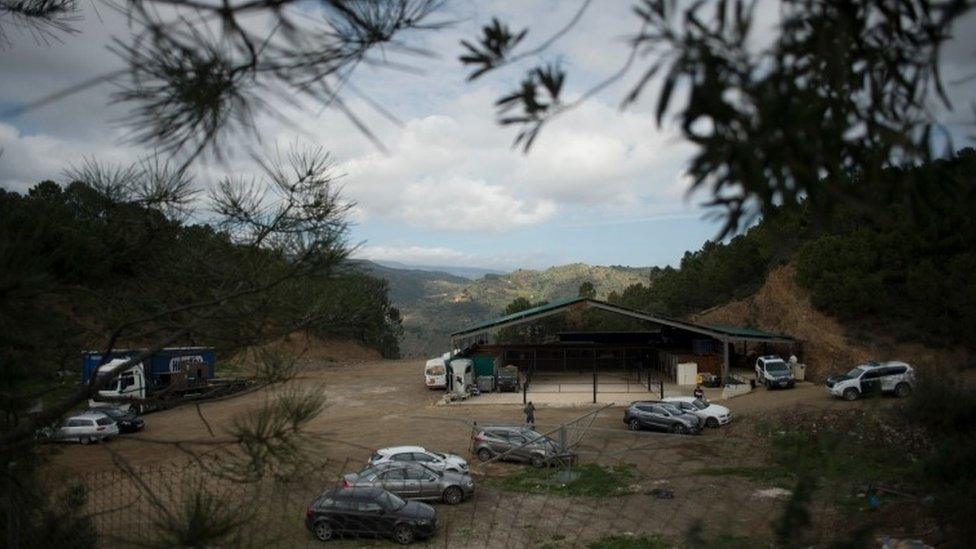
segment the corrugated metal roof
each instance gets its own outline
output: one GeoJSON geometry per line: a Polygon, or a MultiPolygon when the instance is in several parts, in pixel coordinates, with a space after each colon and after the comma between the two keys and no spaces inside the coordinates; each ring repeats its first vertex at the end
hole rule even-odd
{"type": "Polygon", "coordinates": [[[765,338],[770,339],[793,339],[789,335],[771,332],[767,332],[755,329],[738,327],[725,325],[707,325],[708,328],[732,337],[744,337],[761,339],[765,338]]]}
{"type": "Polygon", "coordinates": [[[549,311],[587,300],[584,296],[574,298],[566,298],[553,301],[549,303],[504,316],[488,320],[468,326],[452,334],[455,335],[487,328],[500,324],[506,323],[526,317],[549,311]]]}
{"type": "Polygon", "coordinates": [[[464,335],[481,332],[494,327],[581,303],[587,302],[591,305],[624,315],[629,315],[646,320],[713,336],[720,339],[724,336],[734,338],[760,340],[792,340],[791,336],[752,329],[721,325],[702,325],[682,320],[674,319],[642,312],[597,300],[583,297],[576,297],[556,300],[546,304],[515,313],[473,324],[453,333],[452,336],[464,335]]]}

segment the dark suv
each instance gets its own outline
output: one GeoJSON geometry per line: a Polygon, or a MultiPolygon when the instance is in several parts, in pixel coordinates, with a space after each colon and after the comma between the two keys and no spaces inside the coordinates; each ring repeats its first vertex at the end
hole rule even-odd
{"type": "Polygon", "coordinates": [[[482,461],[487,461],[501,454],[503,460],[526,462],[537,468],[545,467],[549,465],[562,464],[575,461],[577,455],[571,451],[560,452],[558,444],[554,440],[526,427],[503,426],[476,428],[472,440],[472,452],[482,461]]]}
{"type": "Polygon", "coordinates": [[[340,488],[326,491],[309,506],[306,513],[306,526],[320,541],[328,541],[340,537],[388,537],[401,544],[408,544],[419,538],[429,538],[436,532],[437,518],[435,509],[427,504],[405,500],[381,488],[340,488]]]}
{"type": "Polygon", "coordinates": [[[623,421],[631,430],[641,430],[646,428],[666,431],[677,434],[699,434],[705,422],[701,418],[693,414],[682,411],[670,403],[658,401],[636,401],[625,410],[623,421]]]}

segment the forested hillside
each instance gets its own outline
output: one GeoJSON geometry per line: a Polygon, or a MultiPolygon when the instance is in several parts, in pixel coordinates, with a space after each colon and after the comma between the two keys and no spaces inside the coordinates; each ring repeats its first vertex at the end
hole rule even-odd
{"type": "Polygon", "coordinates": [[[963,345],[971,347],[976,339],[976,223],[976,187],[971,183],[976,170],[976,151],[966,148],[950,158],[920,166],[887,169],[877,180],[848,176],[840,188],[854,198],[827,209],[814,207],[808,200],[798,211],[775,211],[749,230],[725,243],[706,242],[700,250],[686,253],[678,268],[652,269],[649,284],[637,284],[610,295],[610,302],[672,316],[683,316],[753,294],[772,269],[789,261],[795,266],[796,281],[809,292],[815,308],[842,321],[848,330],[935,345],[963,345]]]}
{"type": "MultiPolygon", "coordinates": [[[[398,355],[399,315],[388,300],[386,282],[344,266],[341,248],[320,251],[317,268],[310,275],[290,276],[290,259],[260,246],[237,245],[229,233],[206,224],[192,224],[136,202],[127,202],[79,181],[63,187],[48,180],[33,187],[25,196],[0,190],[0,320],[0,345],[4,350],[4,376],[51,375],[57,368],[76,368],[80,350],[103,347],[120,324],[131,327],[134,334],[150,334],[164,323],[181,329],[181,314],[197,311],[210,300],[250,284],[255,288],[221,310],[220,317],[195,319],[194,327],[170,344],[214,345],[219,351],[261,342],[263,335],[301,330],[320,337],[354,339],[389,356],[398,355]]],[[[117,348],[148,343],[137,335],[113,342],[117,348]]]]}

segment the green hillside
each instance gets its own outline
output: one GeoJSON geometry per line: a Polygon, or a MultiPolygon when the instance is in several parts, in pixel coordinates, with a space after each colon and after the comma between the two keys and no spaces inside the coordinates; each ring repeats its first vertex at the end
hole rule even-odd
{"type": "Polygon", "coordinates": [[[403,320],[403,336],[400,347],[403,356],[433,356],[448,350],[449,334],[460,327],[501,313],[508,304],[517,297],[524,297],[534,302],[545,301],[576,295],[580,285],[587,281],[593,283],[599,298],[605,298],[612,292],[621,292],[625,287],[649,281],[650,269],[615,266],[592,266],[580,263],[558,266],[543,270],[520,269],[508,274],[501,275],[489,274],[474,281],[442,272],[392,268],[363,261],[363,266],[373,275],[387,280],[390,288],[390,298],[401,313],[403,320]]]}

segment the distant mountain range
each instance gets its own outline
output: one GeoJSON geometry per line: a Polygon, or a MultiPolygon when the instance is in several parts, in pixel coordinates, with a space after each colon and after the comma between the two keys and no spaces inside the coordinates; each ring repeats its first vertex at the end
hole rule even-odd
{"type": "Polygon", "coordinates": [[[359,261],[360,267],[387,281],[390,288],[390,297],[403,316],[404,337],[401,342],[401,352],[406,357],[435,356],[448,350],[450,333],[470,324],[499,315],[511,301],[518,297],[524,297],[536,302],[576,296],[580,285],[587,281],[594,283],[598,298],[604,298],[612,291],[620,291],[632,284],[648,281],[650,269],[616,266],[594,266],[578,263],[537,270],[520,269],[510,273],[488,272],[475,279],[459,274],[462,270],[472,274],[479,269],[411,266],[396,267],[396,263],[359,261]]]}
{"type": "Polygon", "coordinates": [[[472,280],[480,278],[487,274],[505,274],[506,271],[494,269],[479,267],[451,266],[447,265],[416,265],[408,264],[392,261],[373,261],[382,266],[402,270],[417,270],[431,272],[445,273],[472,280]]]}

